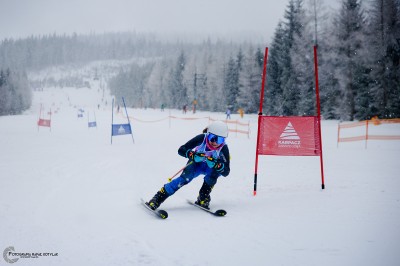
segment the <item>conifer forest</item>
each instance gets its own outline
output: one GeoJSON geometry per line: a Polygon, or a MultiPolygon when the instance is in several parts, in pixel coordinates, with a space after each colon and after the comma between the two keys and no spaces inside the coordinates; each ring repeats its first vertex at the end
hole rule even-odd
{"type": "Polygon", "coordinates": [[[196,105],[197,110],[224,111],[228,108],[234,112],[241,108],[247,113],[258,113],[265,46],[269,48],[264,103],[264,113],[268,115],[303,116],[314,115],[316,111],[313,46],[318,46],[318,63],[321,112],[323,119],[334,119],[348,121],[369,119],[375,116],[382,118],[400,118],[400,0],[343,0],[338,11],[327,10],[322,1],[306,0],[289,0],[285,11],[275,30],[273,38],[266,43],[253,39],[232,39],[205,36],[199,39],[179,38],[165,38],[152,33],[138,32],[110,32],[101,34],[69,35],[59,33],[16,39],[3,39],[0,43],[0,115],[20,114],[31,106],[32,90],[50,86],[64,86],[81,87],[86,86],[85,77],[77,75],[60,78],[31,78],[32,74],[46,69],[68,67],[80,68],[92,62],[106,62],[114,67],[93,70],[90,78],[101,79],[118,101],[123,96],[129,108],[157,108],[164,107],[181,109],[183,105],[196,105]]]}

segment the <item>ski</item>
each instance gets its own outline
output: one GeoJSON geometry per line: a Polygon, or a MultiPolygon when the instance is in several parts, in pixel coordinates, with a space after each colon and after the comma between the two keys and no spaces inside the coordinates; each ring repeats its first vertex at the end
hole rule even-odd
{"type": "Polygon", "coordinates": [[[187,200],[187,201],[189,204],[194,206],[215,216],[222,217],[226,215],[228,213],[225,210],[221,209],[214,211],[204,208],[196,204],[192,201],[191,200],[187,200]]]}
{"type": "Polygon", "coordinates": [[[141,200],[141,201],[143,205],[146,209],[150,211],[158,217],[162,219],[166,219],[168,218],[168,214],[165,210],[159,209],[154,210],[150,208],[150,207],[147,203],[142,197],[141,200]]]}

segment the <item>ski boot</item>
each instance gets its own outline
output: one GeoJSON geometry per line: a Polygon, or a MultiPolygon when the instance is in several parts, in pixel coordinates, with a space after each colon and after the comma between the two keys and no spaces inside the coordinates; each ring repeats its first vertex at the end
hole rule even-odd
{"type": "Polygon", "coordinates": [[[152,210],[156,210],[169,196],[166,192],[163,186],[153,197],[146,205],[148,205],[152,210]]]}
{"type": "Polygon", "coordinates": [[[210,194],[212,190],[212,187],[210,186],[205,182],[203,182],[203,184],[199,192],[199,196],[198,196],[196,201],[195,204],[201,206],[201,207],[209,210],[209,204],[211,200],[211,198],[210,194]]]}

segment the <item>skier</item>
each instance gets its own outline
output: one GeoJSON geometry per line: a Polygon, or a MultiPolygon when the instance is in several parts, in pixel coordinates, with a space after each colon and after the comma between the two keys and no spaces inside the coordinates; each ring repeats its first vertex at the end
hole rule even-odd
{"type": "Polygon", "coordinates": [[[226,124],[220,121],[216,121],[203,131],[203,133],[196,136],[183,145],[178,150],[178,154],[189,159],[185,168],[179,177],[164,185],[154,196],[150,201],[145,203],[153,210],[157,209],[168,197],[172,195],[183,186],[189,183],[195,178],[200,175],[204,175],[204,180],[195,204],[199,205],[204,208],[209,209],[209,204],[211,199],[210,194],[219,176],[228,176],[230,171],[230,159],[229,150],[225,140],[228,135],[228,128],[226,124]]]}
{"type": "Polygon", "coordinates": [[[231,110],[228,108],[225,113],[226,115],[226,119],[228,119],[226,120],[231,119],[231,110]]]}

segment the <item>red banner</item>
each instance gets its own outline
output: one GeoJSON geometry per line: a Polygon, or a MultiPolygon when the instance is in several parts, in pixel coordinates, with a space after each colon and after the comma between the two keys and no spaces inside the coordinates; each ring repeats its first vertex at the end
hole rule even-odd
{"type": "Polygon", "coordinates": [[[47,119],[39,119],[38,124],[38,126],[49,127],[51,127],[51,120],[47,119]]]}
{"type": "Polygon", "coordinates": [[[256,154],[254,180],[254,189],[253,194],[256,195],[257,187],[258,155],[272,155],[295,156],[319,156],[321,168],[322,189],[325,189],[322,152],[321,128],[320,121],[321,121],[318,76],[317,46],[314,46],[314,59],[315,81],[315,85],[317,116],[299,117],[294,116],[288,117],[264,116],[263,111],[264,94],[266,77],[266,66],[268,51],[267,46],[264,58],[264,69],[262,77],[262,83],[260,97],[260,106],[258,120],[258,128],[256,154]]]}
{"type": "Polygon", "coordinates": [[[259,155],[272,155],[295,156],[317,156],[321,153],[318,128],[318,118],[313,116],[309,117],[285,117],[265,116],[261,116],[260,127],[259,126],[260,133],[257,145],[257,151],[259,155]]]}

